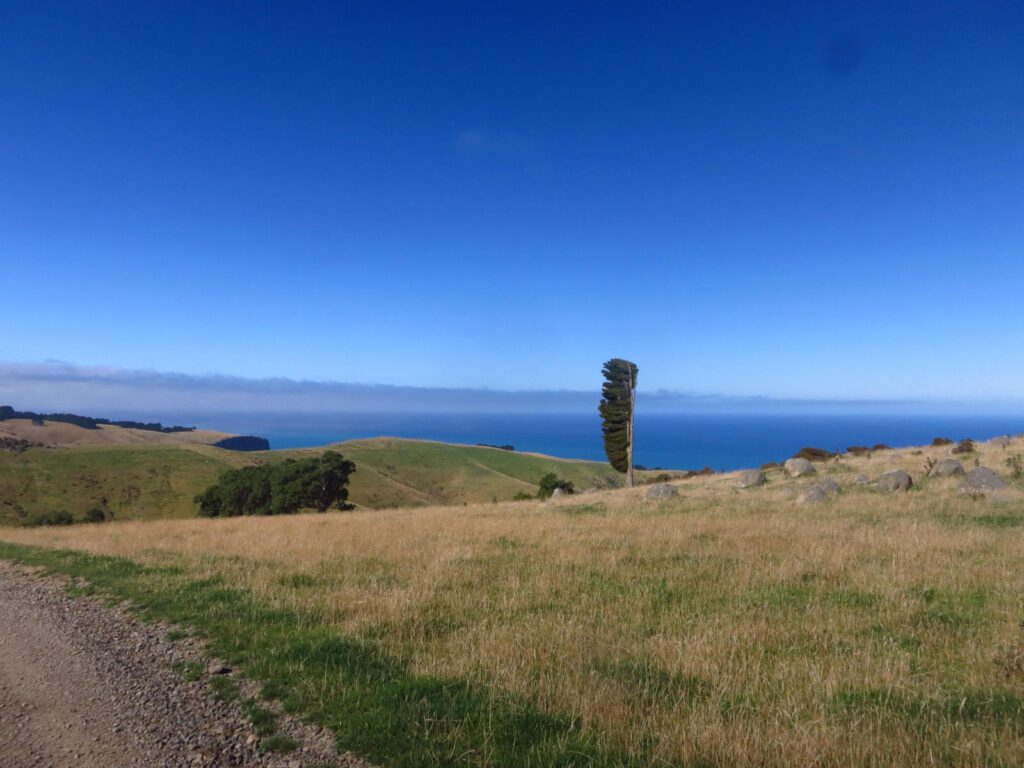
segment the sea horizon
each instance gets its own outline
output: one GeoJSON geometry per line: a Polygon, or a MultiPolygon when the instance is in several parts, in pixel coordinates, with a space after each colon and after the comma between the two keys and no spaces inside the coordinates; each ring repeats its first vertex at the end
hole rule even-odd
{"type": "MultiPolygon", "coordinates": [[[[788,414],[717,413],[713,414],[637,414],[635,463],[648,468],[734,470],[786,459],[804,447],[811,446],[841,452],[852,446],[885,444],[895,448],[928,444],[935,438],[987,440],[1002,435],[1024,433],[1024,415],[852,414],[848,413],[788,414]]],[[[163,416],[164,423],[186,423],[190,426],[268,438],[272,449],[313,448],[351,440],[390,437],[467,444],[511,445],[517,451],[540,453],[566,459],[605,461],[600,418],[597,414],[330,413],[275,413],[247,414],[229,413],[163,416]]]]}

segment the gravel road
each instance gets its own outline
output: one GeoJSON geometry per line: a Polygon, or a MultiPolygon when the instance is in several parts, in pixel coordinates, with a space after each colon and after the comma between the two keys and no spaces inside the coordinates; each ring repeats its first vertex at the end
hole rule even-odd
{"type": "MultiPolygon", "coordinates": [[[[373,768],[369,763],[335,749],[332,735],[280,714],[277,729],[301,744],[289,754],[262,754],[259,739],[237,701],[223,702],[211,697],[208,679],[215,667],[191,683],[175,670],[188,663],[210,665],[199,644],[191,639],[168,641],[165,628],[141,623],[123,611],[105,607],[87,598],[70,598],[60,580],[41,577],[26,569],[0,561],[0,765],[4,768],[136,768],[222,766],[373,768]]],[[[255,686],[239,680],[243,694],[254,695],[255,686]]]]}

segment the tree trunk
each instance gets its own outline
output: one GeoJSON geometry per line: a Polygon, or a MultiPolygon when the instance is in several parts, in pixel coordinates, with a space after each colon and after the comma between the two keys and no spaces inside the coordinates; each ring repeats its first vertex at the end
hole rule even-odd
{"type": "Polygon", "coordinates": [[[628,436],[626,482],[628,487],[632,487],[634,482],[633,471],[633,456],[634,434],[635,410],[635,389],[636,383],[631,372],[630,377],[630,404],[628,426],[627,432],[628,436]]]}

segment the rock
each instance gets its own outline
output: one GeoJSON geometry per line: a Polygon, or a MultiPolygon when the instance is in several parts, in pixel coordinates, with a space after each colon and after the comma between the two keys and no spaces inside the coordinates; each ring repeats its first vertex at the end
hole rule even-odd
{"type": "Polygon", "coordinates": [[[738,474],[735,487],[742,489],[759,486],[765,484],[766,480],[764,473],[758,470],[746,470],[738,474]]]}
{"type": "Polygon", "coordinates": [[[858,485],[867,485],[870,481],[869,477],[865,474],[862,473],[857,475],[853,479],[853,484],[858,485]]]}
{"type": "Polygon", "coordinates": [[[232,667],[216,662],[211,662],[207,668],[207,674],[212,676],[221,675],[229,675],[232,671],[232,667]]]}
{"type": "Polygon", "coordinates": [[[551,499],[562,497],[566,495],[566,492],[561,488],[555,488],[552,492],[550,497],[551,499]]]}
{"type": "Polygon", "coordinates": [[[973,494],[983,494],[1008,488],[1009,484],[993,470],[987,467],[978,467],[968,472],[964,480],[959,487],[960,493],[973,494]]]}
{"type": "Polygon", "coordinates": [[[893,470],[883,474],[879,479],[877,485],[880,490],[888,492],[904,491],[908,490],[912,487],[913,481],[911,476],[903,470],[893,470]]]}
{"type": "Polygon", "coordinates": [[[655,485],[647,490],[646,497],[650,499],[661,499],[674,497],[678,495],[678,489],[674,486],[664,483],[655,485]]]}
{"type": "Polygon", "coordinates": [[[823,489],[827,494],[832,495],[839,492],[840,488],[839,484],[834,480],[830,478],[819,480],[815,485],[823,489]]]}
{"type": "Polygon", "coordinates": [[[816,469],[809,460],[802,458],[791,458],[784,463],[785,472],[792,477],[798,477],[815,473],[816,469]]]}
{"type": "Polygon", "coordinates": [[[941,460],[930,469],[929,475],[935,477],[949,477],[963,475],[965,471],[961,462],[955,459],[949,458],[941,460]]]}
{"type": "Polygon", "coordinates": [[[824,502],[830,497],[825,489],[817,485],[812,485],[797,496],[797,504],[808,504],[824,502]]]}

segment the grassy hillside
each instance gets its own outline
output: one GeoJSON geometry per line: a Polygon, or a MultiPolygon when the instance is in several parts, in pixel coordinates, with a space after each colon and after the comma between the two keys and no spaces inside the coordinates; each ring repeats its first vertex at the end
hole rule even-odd
{"type": "MultiPolygon", "coordinates": [[[[157,521],[45,529],[0,529],[0,555],[87,577],[106,590],[146,606],[153,616],[184,622],[212,640],[212,649],[264,684],[267,695],[335,730],[342,745],[390,766],[737,766],[1016,766],[1024,764],[1024,495],[1019,479],[997,498],[957,493],[957,478],[924,478],[929,459],[948,454],[949,448],[895,450],[820,464],[814,478],[791,479],[774,469],[763,486],[737,490],[735,474],[678,481],[676,498],[647,499],[644,487],[554,500],[271,518],[157,521]],[[873,480],[894,466],[911,470],[915,490],[890,494],[853,480],[860,471],[873,480]],[[825,476],[842,486],[827,502],[798,505],[797,494],[825,476]]],[[[1020,441],[1006,448],[987,445],[959,458],[998,469],[1024,449],[1020,441]]]]}
{"type": "MultiPolygon", "coordinates": [[[[274,461],[320,451],[278,451],[242,454],[199,445],[131,445],[80,446],[72,448],[31,449],[22,453],[0,453],[0,522],[16,522],[40,513],[66,509],[79,519],[88,509],[99,506],[113,512],[116,520],[194,517],[193,497],[214,482],[222,470],[255,462],[274,461]]],[[[552,471],[572,481],[581,489],[616,480],[618,474],[606,465],[562,460],[496,449],[387,438],[344,443],[332,446],[356,462],[358,469],[351,482],[351,501],[361,506],[375,508],[510,500],[518,492],[534,493],[541,475],[552,471]]]]}

